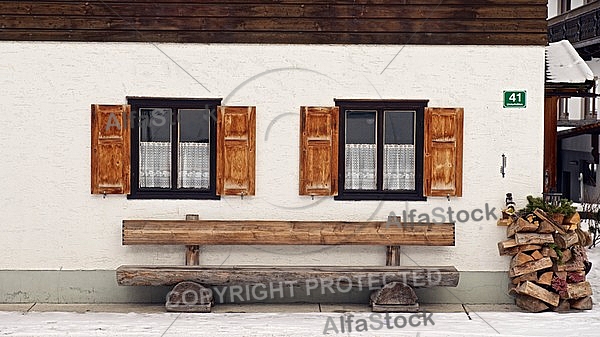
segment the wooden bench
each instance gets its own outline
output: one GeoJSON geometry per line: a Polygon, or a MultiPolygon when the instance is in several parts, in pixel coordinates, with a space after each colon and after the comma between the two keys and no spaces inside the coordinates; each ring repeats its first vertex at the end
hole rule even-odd
{"type": "Polygon", "coordinates": [[[208,287],[217,286],[250,285],[280,283],[292,286],[314,284],[315,280],[325,280],[350,287],[365,287],[367,279],[370,287],[379,288],[371,294],[372,311],[416,311],[419,307],[412,287],[457,286],[460,274],[454,266],[414,267],[400,267],[399,245],[440,246],[455,246],[455,232],[453,223],[391,225],[384,221],[356,222],[264,221],[225,221],[197,220],[196,216],[187,216],[185,220],[166,221],[160,220],[123,220],[123,245],[186,245],[186,265],[174,266],[121,266],[116,270],[118,284],[132,286],[175,286],[168,296],[166,305],[167,311],[209,312],[214,302],[211,291],[208,287]],[[386,266],[199,266],[199,249],[201,245],[387,245],[386,266]]]}

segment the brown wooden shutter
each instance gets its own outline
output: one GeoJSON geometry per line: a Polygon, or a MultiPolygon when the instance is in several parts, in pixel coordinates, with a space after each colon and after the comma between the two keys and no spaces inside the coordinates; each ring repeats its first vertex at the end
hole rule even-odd
{"type": "Polygon", "coordinates": [[[130,128],[129,123],[130,109],[130,105],[91,105],[91,194],[126,194],[130,193],[130,128]]]}
{"type": "Polygon", "coordinates": [[[300,184],[299,195],[306,195],[330,196],[338,194],[338,133],[339,107],[301,107],[300,136],[300,184]]]}
{"type": "Polygon", "coordinates": [[[255,128],[256,122],[255,118],[256,112],[256,107],[238,107],[218,106],[217,133],[217,194],[222,195],[255,195],[255,128]]]}
{"type": "Polygon", "coordinates": [[[425,140],[424,193],[428,196],[462,196],[463,123],[463,108],[425,108],[425,140]]]}

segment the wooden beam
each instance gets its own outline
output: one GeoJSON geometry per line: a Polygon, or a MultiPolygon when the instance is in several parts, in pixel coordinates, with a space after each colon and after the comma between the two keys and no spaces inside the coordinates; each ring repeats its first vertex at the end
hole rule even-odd
{"type": "Polygon", "coordinates": [[[543,192],[549,192],[552,190],[556,190],[557,182],[557,121],[558,97],[554,96],[545,98],[544,105],[544,171],[543,192]]]}
{"type": "Polygon", "coordinates": [[[310,285],[315,287],[321,283],[332,284],[335,288],[339,283],[341,288],[347,289],[349,286],[357,288],[367,289],[371,287],[380,287],[387,283],[396,282],[403,283],[413,287],[421,287],[444,286],[457,287],[459,279],[459,273],[455,267],[448,266],[430,267],[367,266],[326,266],[320,267],[310,266],[164,266],[121,266],[116,270],[118,285],[145,286],[174,285],[184,281],[194,282],[207,286],[218,286],[256,284],[277,284],[281,281],[283,285],[310,285]]]}
{"type": "Polygon", "coordinates": [[[402,226],[389,225],[385,222],[320,222],[286,221],[216,221],[200,220],[196,221],[176,220],[123,220],[123,245],[151,244],[178,245],[252,245],[260,244],[267,245],[335,245],[340,244],[396,246],[400,245],[455,246],[454,223],[418,224],[406,224],[402,226]]]}

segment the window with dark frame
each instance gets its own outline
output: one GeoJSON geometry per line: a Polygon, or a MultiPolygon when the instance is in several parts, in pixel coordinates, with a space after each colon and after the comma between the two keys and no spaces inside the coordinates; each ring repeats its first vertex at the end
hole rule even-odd
{"type": "Polygon", "coordinates": [[[427,200],[423,195],[423,152],[424,130],[424,110],[428,103],[427,100],[349,100],[335,99],[340,111],[339,125],[339,191],[336,200],[427,200]]]}
{"type": "Polygon", "coordinates": [[[131,106],[131,194],[127,197],[135,199],[219,199],[216,190],[216,110],[222,99],[191,99],[169,98],[128,97],[128,102],[131,106]]]}

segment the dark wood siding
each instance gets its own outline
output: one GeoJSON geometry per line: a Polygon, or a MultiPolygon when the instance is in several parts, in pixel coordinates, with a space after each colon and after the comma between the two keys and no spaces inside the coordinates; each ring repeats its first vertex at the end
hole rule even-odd
{"type": "Polygon", "coordinates": [[[333,1],[311,0],[237,0],[233,1],[213,0],[180,1],[172,0],[153,1],[149,0],[123,1],[106,0],[102,1],[0,1],[0,40],[97,41],[182,42],[211,43],[279,43],[444,44],[545,45],[547,40],[546,0],[407,0],[401,1],[379,0],[341,0],[333,1]]]}

